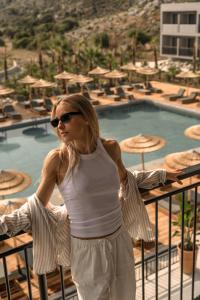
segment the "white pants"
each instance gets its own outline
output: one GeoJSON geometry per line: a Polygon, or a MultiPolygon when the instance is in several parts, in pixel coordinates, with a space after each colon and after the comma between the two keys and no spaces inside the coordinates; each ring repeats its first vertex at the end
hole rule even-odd
{"type": "Polygon", "coordinates": [[[79,300],[135,300],[136,285],[135,280],[134,260],[133,255],[133,249],[131,239],[129,235],[125,229],[122,226],[119,230],[108,237],[99,239],[85,240],[71,237],[71,268],[72,278],[76,286],[79,300]]]}

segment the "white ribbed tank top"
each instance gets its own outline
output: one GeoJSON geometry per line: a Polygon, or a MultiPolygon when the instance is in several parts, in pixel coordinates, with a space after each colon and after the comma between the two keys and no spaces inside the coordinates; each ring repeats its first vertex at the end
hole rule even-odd
{"type": "Polygon", "coordinates": [[[58,186],[63,198],[69,215],[71,232],[73,236],[85,238],[103,236],[112,233],[120,227],[122,223],[122,214],[118,194],[120,186],[118,171],[116,165],[106,151],[100,139],[97,139],[97,148],[92,154],[80,154],[80,161],[79,163],[70,174],[66,175],[63,180],[58,186]]]}

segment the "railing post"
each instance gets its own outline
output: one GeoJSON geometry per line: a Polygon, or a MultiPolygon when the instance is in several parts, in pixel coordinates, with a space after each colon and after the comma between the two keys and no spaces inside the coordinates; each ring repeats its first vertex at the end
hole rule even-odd
{"type": "Polygon", "coordinates": [[[38,279],[39,289],[40,299],[43,300],[48,300],[47,285],[46,275],[44,274],[40,275],[38,275],[38,279]]]}

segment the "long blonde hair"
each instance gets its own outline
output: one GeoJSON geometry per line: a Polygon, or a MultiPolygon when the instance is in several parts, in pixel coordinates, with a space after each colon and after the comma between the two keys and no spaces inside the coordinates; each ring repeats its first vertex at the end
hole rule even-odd
{"type": "MultiPolygon", "coordinates": [[[[59,104],[68,104],[74,109],[82,114],[83,118],[87,121],[89,130],[89,137],[87,141],[86,139],[86,144],[89,150],[90,145],[92,144],[96,144],[97,140],[99,137],[99,124],[96,112],[91,103],[88,99],[83,96],[79,94],[73,94],[75,95],[61,97],[58,101],[53,107],[51,115],[51,119],[55,118],[56,116],[56,110],[59,104]]],[[[60,160],[61,162],[60,167],[58,171],[59,172],[62,166],[62,162],[66,161],[66,158],[68,158],[68,166],[67,173],[70,173],[79,162],[80,158],[80,156],[76,148],[76,144],[72,141],[67,144],[67,145],[61,142],[60,151],[60,160]]],[[[57,128],[57,134],[60,139],[59,133],[57,128]]],[[[59,173],[58,176],[59,178],[59,173]]]]}

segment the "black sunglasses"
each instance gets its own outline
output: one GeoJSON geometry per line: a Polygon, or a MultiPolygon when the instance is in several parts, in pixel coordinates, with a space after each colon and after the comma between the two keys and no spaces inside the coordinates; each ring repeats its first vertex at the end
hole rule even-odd
{"type": "Polygon", "coordinates": [[[58,125],[60,121],[65,124],[69,122],[70,122],[72,116],[77,115],[81,115],[81,113],[79,112],[70,112],[63,114],[60,118],[56,118],[51,120],[50,122],[51,124],[54,128],[58,127],[58,125]]]}

